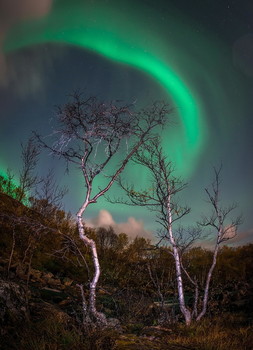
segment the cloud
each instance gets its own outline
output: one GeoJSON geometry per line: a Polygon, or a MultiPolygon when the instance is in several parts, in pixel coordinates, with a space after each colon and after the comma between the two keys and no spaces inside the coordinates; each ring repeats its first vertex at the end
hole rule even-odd
{"type": "Polygon", "coordinates": [[[115,221],[113,219],[112,215],[106,210],[100,210],[100,211],[97,217],[91,219],[86,221],[87,225],[91,227],[98,227],[111,226],[115,225],[115,221]]]}
{"type": "Polygon", "coordinates": [[[7,23],[11,23],[15,21],[24,19],[31,18],[41,17],[45,15],[49,12],[52,5],[52,0],[0,0],[1,19],[7,23]]]}
{"type": "Polygon", "coordinates": [[[237,233],[237,229],[235,225],[228,225],[228,226],[224,228],[223,235],[223,239],[227,240],[232,239],[235,237],[236,237],[237,233]]]}
{"type": "Polygon", "coordinates": [[[9,55],[9,57],[5,56],[2,50],[2,46],[8,32],[14,24],[21,21],[43,17],[50,12],[52,4],[52,0],[0,0],[0,86],[6,88],[10,86],[15,88],[14,89],[19,95],[24,96],[41,88],[43,82],[41,80],[44,75],[42,71],[40,62],[44,62],[45,56],[40,54],[40,61],[37,54],[37,60],[32,60],[32,57],[27,57],[26,53],[22,53],[15,55],[9,55]]]}
{"type": "MultiPolygon", "coordinates": [[[[238,232],[235,236],[235,229],[233,226],[229,226],[227,231],[225,237],[231,237],[231,238],[221,244],[221,246],[225,245],[229,246],[234,247],[242,246],[252,242],[253,233],[253,229],[251,229],[246,231],[238,232]]],[[[215,245],[216,239],[217,238],[213,236],[208,239],[201,241],[195,242],[197,243],[193,245],[195,246],[200,246],[205,249],[213,249],[215,245]]]]}
{"type": "Polygon", "coordinates": [[[141,237],[143,237],[147,239],[153,240],[154,238],[151,232],[145,229],[143,221],[139,220],[137,220],[133,217],[129,217],[127,221],[126,222],[116,223],[111,214],[106,210],[100,210],[100,211],[97,217],[87,220],[86,221],[87,226],[92,227],[105,227],[112,226],[116,233],[125,233],[131,238],[135,238],[136,236],[141,237]]]}
{"type": "Polygon", "coordinates": [[[231,245],[236,246],[240,246],[245,245],[249,243],[252,243],[253,231],[253,229],[250,229],[250,230],[238,232],[236,236],[231,240],[231,245]]]}
{"type": "Polygon", "coordinates": [[[6,57],[0,56],[0,64],[2,63],[2,72],[0,72],[0,87],[9,88],[19,96],[19,97],[24,98],[38,94],[43,92],[44,88],[51,82],[51,76],[50,72],[53,70],[53,66],[55,59],[62,59],[67,51],[67,49],[60,45],[47,44],[46,45],[31,47],[21,50],[11,54],[6,57]],[[2,58],[6,61],[1,63],[2,58]]]}
{"type": "Polygon", "coordinates": [[[52,4],[52,0],[0,0],[0,11],[1,29],[7,29],[16,22],[32,18],[39,18],[44,16],[50,11],[52,4]]]}
{"type": "MultiPolygon", "coordinates": [[[[133,217],[129,217],[126,222],[116,223],[113,217],[109,211],[105,210],[100,210],[99,214],[95,217],[87,220],[86,221],[87,226],[94,228],[99,227],[107,227],[111,226],[117,234],[122,233],[126,233],[129,237],[133,239],[137,236],[142,237],[149,239],[153,242],[157,241],[152,233],[152,232],[145,229],[144,224],[142,220],[138,220],[133,217]]],[[[235,246],[241,246],[246,244],[252,242],[253,233],[253,229],[247,231],[239,232],[235,236],[235,228],[232,226],[227,228],[226,236],[232,237],[221,245],[235,246]]],[[[209,238],[196,242],[193,246],[200,246],[205,249],[213,249],[216,241],[216,237],[209,237],[209,238]]]]}

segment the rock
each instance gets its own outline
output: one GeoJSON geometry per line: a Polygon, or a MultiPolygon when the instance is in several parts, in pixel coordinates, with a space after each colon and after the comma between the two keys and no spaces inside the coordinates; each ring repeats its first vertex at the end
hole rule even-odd
{"type": "Polygon", "coordinates": [[[46,282],[49,286],[61,286],[61,280],[54,277],[55,276],[51,273],[50,272],[42,274],[42,280],[46,282]]]}
{"type": "Polygon", "coordinates": [[[33,278],[35,280],[41,280],[42,272],[38,270],[32,268],[30,271],[30,275],[32,279],[33,278]]]}
{"type": "Polygon", "coordinates": [[[60,286],[61,284],[61,283],[60,279],[58,279],[53,278],[51,279],[50,279],[46,282],[50,285],[55,286],[60,286]]]}
{"type": "Polygon", "coordinates": [[[107,327],[111,329],[114,329],[121,333],[123,332],[121,325],[119,320],[115,318],[108,318],[107,321],[107,327]]]}
{"type": "Polygon", "coordinates": [[[55,276],[51,273],[49,272],[47,273],[43,273],[43,278],[46,279],[51,279],[55,276]]]}
{"type": "Polygon", "coordinates": [[[63,282],[64,286],[68,287],[72,285],[73,284],[73,280],[66,277],[63,279],[63,282]]]}
{"type": "Polygon", "coordinates": [[[4,334],[4,327],[11,325],[12,326],[17,324],[27,319],[28,318],[27,299],[27,294],[25,289],[21,286],[16,283],[8,281],[0,280],[0,325],[1,333],[4,334]]]}

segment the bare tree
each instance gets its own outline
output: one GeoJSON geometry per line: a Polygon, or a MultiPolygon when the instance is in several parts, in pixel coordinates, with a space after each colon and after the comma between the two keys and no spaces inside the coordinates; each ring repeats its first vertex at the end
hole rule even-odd
{"type": "Polygon", "coordinates": [[[211,190],[207,188],[205,190],[207,194],[209,202],[212,207],[212,211],[210,216],[204,216],[199,224],[204,227],[210,227],[214,233],[215,239],[215,243],[212,257],[212,261],[211,265],[207,274],[205,285],[204,294],[202,304],[202,309],[195,319],[198,321],[206,314],[209,295],[210,284],[213,272],[216,265],[219,248],[222,243],[231,239],[234,238],[237,233],[238,226],[242,223],[242,216],[233,217],[231,218],[230,214],[236,207],[235,203],[225,208],[221,203],[220,192],[220,183],[221,185],[220,175],[222,167],[218,169],[214,168],[214,180],[211,187],[211,190]]]}
{"type": "Polygon", "coordinates": [[[39,186],[36,185],[35,196],[29,198],[32,208],[38,212],[43,214],[45,216],[52,217],[55,215],[57,215],[62,208],[63,204],[62,202],[64,197],[68,191],[66,187],[62,187],[58,185],[55,179],[54,173],[51,168],[46,175],[39,180],[39,186]]]}
{"type": "Polygon", "coordinates": [[[155,303],[158,307],[159,312],[159,316],[158,323],[161,324],[170,322],[174,320],[174,307],[168,308],[166,302],[172,295],[171,291],[175,289],[175,277],[173,261],[172,255],[167,253],[170,248],[164,247],[151,246],[148,256],[147,269],[151,284],[149,286],[153,292],[156,297],[156,301],[155,303]]]}
{"type": "Polygon", "coordinates": [[[177,239],[173,230],[173,224],[184,216],[189,213],[190,210],[187,206],[183,207],[179,206],[176,200],[176,195],[185,188],[186,184],[172,174],[174,170],[171,162],[167,160],[163,153],[162,149],[160,145],[160,140],[157,138],[151,140],[145,147],[141,147],[135,154],[133,158],[134,162],[140,165],[144,165],[150,172],[152,179],[149,189],[145,189],[140,191],[136,191],[133,185],[124,185],[121,179],[119,181],[120,186],[125,190],[131,202],[124,202],[127,204],[133,204],[147,207],[148,209],[156,212],[157,221],[163,228],[161,232],[162,238],[168,239],[172,247],[172,253],[174,258],[175,264],[177,285],[178,297],[180,309],[185,319],[186,324],[190,324],[191,320],[191,312],[186,306],[181,264],[180,252],[180,248],[178,244],[177,239]]]}
{"type": "Polygon", "coordinates": [[[16,210],[12,213],[11,211],[5,209],[0,212],[0,216],[1,220],[6,222],[12,229],[12,244],[7,271],[8,275],[11,267],[15,249],[16,245],[16,241],[18,238],[19,243],[22,247],[21,253],[18,258],[19,262],[23,267],[28,263],[27,284],[28,284],[30,276],[30,272],[32,261],[33,256],[36,250],[39,246],[42,238],[48,231],[55,232],[58,230],[53,229],[48,226],[48,223],[44,223],[43,217],[36,212],[32,209],[25,206],[20,207],[21,210],[16,210]]]}
{"type": "Polygon", "coordinates": [[[0,192],[4,193],[11,197],[16,199],[19,195],[20,189],[16,184],[14,179],[15,177],[11,170],[8,167],[6,174],[4,175],[0,175],[0,192]]]}
{"type": "MultiPolygon", "coordinates": [[[[89,294],[89,301],[87,310],[93,319],[100,324],[106,324],[106,320],[103,314],[98,312],[96,308],[96,288],[100,274],[100,266],[95,241],[88,236],[83,216],[88,206],[94,203],[109,190],[117,178],[122,172],[131,158],[143,144],[154,137],[154,132],[157,127],[163,127],[167,120],[167,116],[170,111],[165,103],[155,103],[150,108],[144,109],[138,112],[134,112],[132,107],[115,103],[106,104],[93,97],[84,99],[80,93],[73,93],[71,101],[59,109],[56,117],[58,125],[51,136],[54,138],[52,146],[48,144],[38,135],[36,135],[40,143],[51,151],[53,155],[64,159],[67,163],[67,170],[70,163],[78,167],[82,173],[84,180],[86,192],[84,196],[84,200],[76,215],[80,239],[90,248],[92,254],[94,269],[94,274],[90,283],[89,294]],[[94,182],[99,177],[100,181],[100,188],[94,182]]],[[[84,300],[85,310],[87,304],[84,300]]]]}
{"type": "Polygon", "coordinates": [[[22,151],[21,156],[23,162],[21,170],[19,176],[19,184],[20,190],[17,199],[22,202],[26,197],[27,193],[33,189],[39,182],[38,176],[34,174],[40,152],[38,145],[34,141],[34,137],[30,137],[25,145],[21,144],[22,151]]]}
{"type": "Polygon", "coordinates": [[[160,234],[161,239],[165,239],[170,242],[175,264],[179,306],[187,325],[189,325],[194,317],[198,321],[205,315],[207,308],[209,291],[212,274],[216,264],[217,256],[220,244],[225,241],[234,237],[241,220],[240,217],[230,220],[229,215],[235,207],[235,204],[226,208],[222,207],[220,203],[220,170],[215,170],[215,180],[212,185],[212,191],[206,190],[210,202],[213,208],[213,211],[210,217],[204,217],[200,226],[209,227],[215,228],[216,241],[212,257],[212,262],[206,278],[203,300],[201,304],[201,311],[198,313],[199,299],[199,284],[195,277],[192,277],[184,266],[182,258],[184,252],[195,242],[202,237],[202,231],[201,227],[186,229],[180,227],[175,229],[174,224],[191,210],[186,206],[179,206],[175,196],[187,186],[179,179],[173,175],[173,168],[171,162],[167,160],[160,145],[159,138],[150,140],[149,144],[142,147],[136,152],[132,160],[139,165],[144,165],[149,171],[151,175],[151,183],[148,189],[142,189],[138,192],[133,185],[124,184],[121,178],[118,181],[121,187],[127,193],[129,200],[125,201],[119,200],[126,204],[143,206],[156,213],[157,221],[162,227],[160,234]],[[194,287],[195,293],[193,308],[186,306],[183,273],[194,287]]]}

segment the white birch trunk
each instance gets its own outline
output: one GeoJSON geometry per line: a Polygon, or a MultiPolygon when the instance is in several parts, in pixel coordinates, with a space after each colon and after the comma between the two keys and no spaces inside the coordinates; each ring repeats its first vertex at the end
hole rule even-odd
{"type": "MultiPolygon", "coordinates": [[[[85,233],[85,228],[82,220],[82,216],[89,203],[88,199],[86,199],[86,200],[80,209],[77,214],[77,218],[78,228],[80,238],[84,243],[87,246],[91,249],[92,257],[94,268],[94,275],[90,284],[90,288],[89,293],[90,291],[89,302],[88,311],[95,320],[101,324],[106,324],[106,320],[105,316],[101,313],[98,312],[96,308],[96,289],[97,285],[100,275],[100,268],[95,241],[87,237],[85,233]]],[[[88,310],[83,310],[84,314],[88,310]]]]}
{"type": "Polygon", "coordinates": [[[203,304],[202,309],[200,313],[197,317],[196,320],[199,321],[205,314],[207,310],[207,306],[208,302],[209,294],[210,283],[213,272],[214,269],[216,265],[218,252],[219,248],[219,234],[216,245],[214,250],[212,263],[207,275],[203,300],[203,304]]]}
{"type": "Polygon", "coordinates": [[[178,248],[176,244],[172,229],[172,223],[171,202],[171,197],[169,194],[168,199],[167,207],[168,223],[168,228],[169,238],[173,248],[173,254],[175,263],[176,273],[178,296],[180,309],[185,319],[186,325],[190,325],[191,321],[191,313],[188,309],[185,304],[184,290],[183,285],[181,266],[179,253],[178,248]]]}

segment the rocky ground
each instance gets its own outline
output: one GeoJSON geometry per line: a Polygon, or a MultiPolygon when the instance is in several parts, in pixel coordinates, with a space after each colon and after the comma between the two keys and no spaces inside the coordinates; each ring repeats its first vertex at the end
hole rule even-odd
{"type": "MultiPolygon", "coordinates": [[[[181,323],[166,326],[156,325],[147,327],[135,325],[120,324],[119,320],[114,318],[108,318],[110,326],[106,329],[91,329],[83,325],[82,304],[80,289],[75,281],[66,277],[61,278],[50,272],[33,269],[26,265],[16,264],[12,265],[7,273],[8,261],[0,260],[0,350],[63,350],[67,349],[76,350],[181,350],[186,349],[207,350],[252,350],[252,324],[247,320],[232,316],[231,323],[228,319],[231,315],[221,317],[208,321],[202,325],[195,325],[187,328],[181,323]]],[[[98,289],[98,297],[110,292],[98,289]]]]}
{"type": "MultiPolygon", "coordinates": [[[[17,349],[22,350],[22,345],[15,345],[19,343],[20,329],[24,329],[24,325],[34,324],[34,322],[43,326],[45,320],[65,329],[74,329],[81,333],[82,325],[82,316],[80,290],[73,280],[67,278],[59,279],[50,272],[45,272],[34,269],[29,270],[29,283],[27,283],[28,277],[25,267],[18,265],[11,267],[8,279],[4,278],[0,278],[0,333],[1,341],[0,349],[17,349]]],[[[106,350],[113,349],[117,350],[130,349],[147,350],[166,349],[187,349],[184,347],[176,346],[168,348],[164,339],[172,333],[171,329],[159,326],[150,327],[146,327],[137,335],[128,333],[124,326],[122,327],[117,319],[110,319],[110,327],[105,331],[101,331],[101,337],[98,330],[91,332],[90,336],[94,343],[84,345],[83,349],[102,349],[106,350]]],[[[24,344],[24,349],[66,349],[58,344],[38,347],[34,344],[27,347],[24,344]]],[[[27,337],[33,338],[34,334],[28,332],[27,337]]],[[[6,265],[6,261],[1,261],[1,266],[6,265]]],[[[24,332],[26,332],[30,326],[26,326],[24,332]]],[[[98,291],[98,293],[103,293],[103,291],[98,291]]]]}

